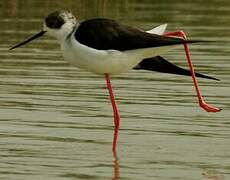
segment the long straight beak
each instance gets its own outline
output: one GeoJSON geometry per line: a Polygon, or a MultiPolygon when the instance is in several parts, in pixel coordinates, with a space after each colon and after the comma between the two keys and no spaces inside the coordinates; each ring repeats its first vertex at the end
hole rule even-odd
{"type": "Polygon", "coordinates": [[[24,41],[16,45],[9,49],[12,50],[21,46],[28,43],[33,40],[42,36],[46,33],[46,31],[43,31],[39,32],[39,33],[24,41]]]}

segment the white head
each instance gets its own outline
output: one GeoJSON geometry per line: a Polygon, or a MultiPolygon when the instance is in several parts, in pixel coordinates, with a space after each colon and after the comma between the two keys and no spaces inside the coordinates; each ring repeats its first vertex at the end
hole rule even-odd
{"type": "Polygon", "coordinates": [[[66,11],[55,11],[47,16],[43,24],[43,30],[37,34],[25,41],[16,45],[9,50],[11,50],[23,45],[45,34],[45,33],[56,38],[60,41],[64,40],[74,29],[75,28],[77,23],[76,20],[75,16],[70,12],[66,11]]]}

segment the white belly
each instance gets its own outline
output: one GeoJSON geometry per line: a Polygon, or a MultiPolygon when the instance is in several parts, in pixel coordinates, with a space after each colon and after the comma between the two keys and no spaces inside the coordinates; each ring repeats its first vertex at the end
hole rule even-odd
{"type": "Polygon", "coordinates": [[[104,73],[113,74],[117,74],[129,71],[131,69],[136,66],[139,62],[145,58],[153,57],[159,55],[164,52],[165,52],[172,48],[172,46],[168,46],[153,48],[147,48],[135,50],[126,51],[108,50],[97,50],[84,45],[77,42],[73,37],[66,40],[61,46],[63,53],[64,59],[73,65],[79,68],[98,74],[106,74],[104,73]]]}

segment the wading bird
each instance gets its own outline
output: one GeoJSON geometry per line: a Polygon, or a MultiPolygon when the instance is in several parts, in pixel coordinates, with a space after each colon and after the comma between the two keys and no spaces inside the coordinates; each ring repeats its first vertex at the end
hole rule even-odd
{"type": "Polygon", "coordinates": [[[64,57],[68,62],[77,67],[97,74],[105,76],[114,114],[114,123],[115,125],[112,150],[116,155],[116,150],[118,135],[120,124],[120,115],[115,100],[111,83],[110,76],[111,75],[117,74],[129,71],[131,69],[140,69],[182,75],[192,76],[198,98],[199,103],[202,108],[209,112],[217,112],[221,110],[206,103],[201,95],[196,77],[218,80],[218,79],[205,75],[199,73],[195,73],[192,63],[189,50],[188,43],[203,42],[201,41],[187,40],[184,32],[183,31],[164,33],[166,25],[162,25],[152,30],[146,32],[136,28],[120,24],[113,20],[109,19],[99,18],[87,20],[80,23],[76,21],[75,15],[67,11],[56,11],[46,16],[43,26],[43,30],[27,40],[11,48],[11,50],[27,43],[45,34],[55,37],[61,45],[61,49],[64,57]],[[185,52],[190,69],[190,71],[177,66],[169,62],[159,55],[170,50],[177,45],[183,45],[185,49],[185,52]]]}

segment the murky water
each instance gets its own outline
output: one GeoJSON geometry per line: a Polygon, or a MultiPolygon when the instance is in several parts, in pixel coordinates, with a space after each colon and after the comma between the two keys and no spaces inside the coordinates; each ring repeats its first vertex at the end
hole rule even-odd
{"type": "MultiPolygon", "coordinates": [[[[0,179],[64,179],[141,179],[170,180],[174,179],[193,180],[215,180],[230,179],[230,100],[229,96],[230,76],[229,70],[230,66],[230,1],[226,0],[200,1],[156,1],[150,0],[136,1],[120,0],[116,1],[90,0],[45,1],[39,0],[1,0],[0,5],[0,114],[0,179]],[[104,78],[72,67],[63,60],[57,43],[53,38],[45,37],[30,44],[14,51],[8,51],[9,47],[39,31],[42,26],[42,20],[49,13],[57,9],[71,9],[80,20],[96,17],[106,17],[115,19],[125,23],[145,29],[149,29],[163,23],[168,23],[171,31],[184,29],[190,38],[217,41],[213,43],[194,44],[191,48],[194,61],[198,71],[220,78],[220,82],[199,79],[203,94],[208,102],[222,108],[222,112],[214,114],[206,113],[198,107],[191,78],[143,71],[133,71],[113,77],[113,84],[119,105],[122,121],[119,142],[119,160],[114,162],[111,150],[111,144],[113,133],[113,117],[104,78]]],[[[182,66],[187,67],[182,48],[177,48],[164,56],[182,66]]]]}

